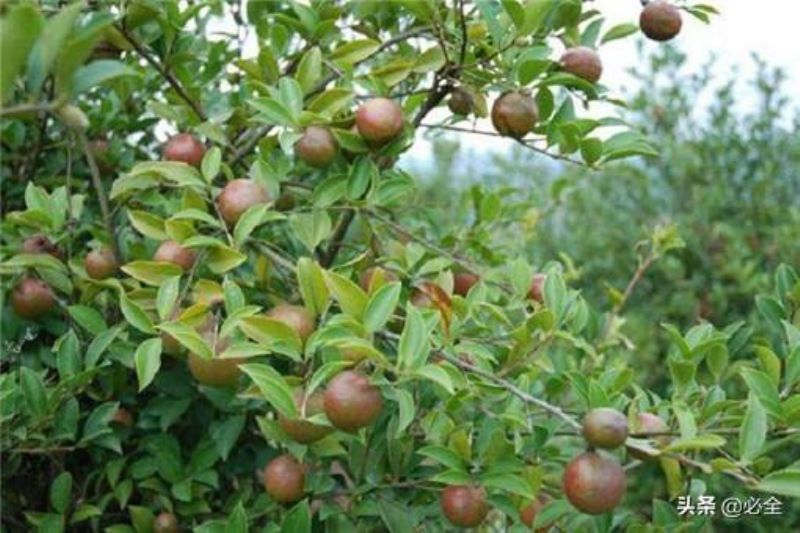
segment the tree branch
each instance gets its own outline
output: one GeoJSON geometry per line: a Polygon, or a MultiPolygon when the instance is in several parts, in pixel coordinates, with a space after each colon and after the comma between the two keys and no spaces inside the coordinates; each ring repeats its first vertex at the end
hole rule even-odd
{"type": "Polygon", "coordinates": [[[139,54],[143,58],[154,68],[155,68],[175,91],[181,99],[183,99],[194,113],[201,121],[205,122],[207,118],[198,103],[193,100],[183,87],[178,79],[170,72],[168,68],[154,58],[135,37],[129,34],[125,28],[121,26],[115,26],[123,36],[139,54]]]}
{"type": "Polygon", "coordinates": [[[83,152],[89,166],[93,187],[97,196],[106,230],[109,234],[110,246],[113,254],[118,264],[122,264],[122,260],[117,242],[115,230],[107,196],[103,186],[99,169],[84,132],[78,132],[77,136],[83,152]]]}

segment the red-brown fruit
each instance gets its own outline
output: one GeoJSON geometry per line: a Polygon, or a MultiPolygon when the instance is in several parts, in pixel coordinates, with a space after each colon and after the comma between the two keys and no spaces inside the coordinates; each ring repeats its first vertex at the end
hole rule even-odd
{"type": "Polygon", "coordinates": [[[266,190],[260,185],[254,181],[247,179],[237,179],[229,182],[222,190],[217,199],[217,203],[220,213],[227,224],[231,226],[235,225],[239,218],[248,208],[269,202],[270,198],[266,190]]]}
{"type": "Polygon", "coordinates": [[[304,343],[313,332],[315,327],[315,321],[314,316],[309,310],[302,306],[291,305],[286,303],[280,303],[268,312],[267,316],[286,325],[294,331],[304,343]]]}
{"type": "Polygon", "coordinates": [[[564,474],[562,484],[564,493],[569,501],[579,510],[591,514],[600,514],[611,510],[619,504],[625,492],[626,486],[626,476],[624,470],[615,458],[595,452],[585,452],[575,457],[567,464],[564,474]]]}
{"type": "MultiPolygon", "coordinates": [[[[638,413],[636,421],[632,429],[631,433],[637,434],[644,433],[664,433],[669,431],[668,425],[658,416],[652,413],[644,412],[638,413]]],[[[671,440],[670,436],[666,435],[660,435],[651,437],[641,437],[648,438],[657,447],[663,447],[669,444],[671,440]]],[[[639,451],[629,446],[627,449],[629,455],[640,460],[648,460],[653,458],[649,455],[639,451]]]]}
{"type": "MultiPolygon", "coordinates": [[[[296,442],[303,444],[309,444],[317,441],[323,438],[333,431],[331,427],[310,422],[306,419],[323,412],[324,408],[324,403],[323,394],[319,392],[315,392],[306,399],[304,416],[292,419],[289,419],[280,414],[278,416],[278,423],[285,433],[296,442]]],[[[303,390],[297,390],[294,395],[294,400],[297,407],[298,413],[301,413],[301,406],[304,394],[303,390]]]]}
{"type": "Polygon", "coordinates": [[[465,528],[476,527],[484,520],[489,511],[485,490],[481,487],[457,485],[445,487],[441,495],[440,502],[443,514],[454,525],[465,528]]]}
{"type": "Polygon", "coordinates": [[[374,279],[376,284],[382,285],[389,282],[397,281],[398,278],[396,274],[380,267],[374,266],[366,269],[362,272],[359,278],[359,284],[365,292],[369,292],[374,279]]]}
{"type": "Polygon", "coordinates": [[[133,417],[131,413],[125,407],[120,407],[115,412],[110,422],[117,424],[127,427],[133,426],[133,417]]]}
{"type": "Polygon", "coordinates": [[[48,254],[59,259],[62,257],[61,249],[50,240],[46,235],[39,233],[27,237],[23,242],[22,247],[22,252],[28,254],[48,254]]]}
{"type": "Polygon", "coordinates": [[[596,83],[600,79],[602,72],[602,63],[599,56],[596,51],[591,48],[583,46],[568,48],[560,59],[561,66],[564,71],[586,80],[592,83],[596,83]]]}
{"type": "Polygon", "coordinates": [[[682,25],[682,19],[679,9],[667,2],[662,0],[652,0],[643,9],[640,15],[640,28],[645,35],[649,38],[656,41],[667,41],[673,38],[680,32],[682,25]]]}
{"type": "Polygon", "coordinates": [[[368,100],[357,109],[355,121],[358,131],[367,142],[374,145],[383,145],[396,137],[403,131],[403,111],[399,104],[390,99],[381,97],[368,100]]]}
{"type": "Polygon", "coordinates": [[[168,262],[180,266],[185,272],[191,269],[196,259],[196,255],[193,250],[184,247],[172,240],[166,240],[160,244],[153,257],[153,261],[168,262]]]}
{"type": "Polygon", "coordinates": [[[192,352],[188,353],[187,364],[191,374],[202,384],[210,386],[232,388],[236,386],[241,372],[239,365],[246,362],[246,358],[222,358],[218,355],[226,350],[229,344],[229,339],[216,340],[217,335],[214,320],[199,329],[200,333],[213,350],[214,356],[210,359],[205,359],[192,352]]]}
{"type": "Polygon", "coordinates": [[[85,268],[88,276],[93,279],[98,280],[102,280],[112,276],[118,271],[118,265],[113,252],[110,248],[106,247],[92,250],[88,252],[85,258],[85,268]]]}
{"type": "Polygon", "coordinates": [[[448,107],[452,113],[460,115],[467,115],[473,112],[474,106],[474,97],[470,92],[460,87],[459,87],[452,90],[448,102],[448,107]]]}
{"type": "MultiPolygon", "coordinates": [[[[538,497],[520,510],[520,518],[523,524],[530,528],[532,528],[537,515],[543,507],[547,505],[551,500],[546,494],[539,494],[538,497]]],[[[549,524],[536,529],[536,533],[546,533],[551,529],[551,525],[549,524]]]]}
{"type": "Polygon", "coordinates": [[[163,149],[163,158],[168,161],[173,161],[182,162],[197,167],[201,165],[205,152],[205,146],[197,138],[190,134],[186,133],[180,133],[170,138],[165,145],[163,149]]]}
{"type": "Polygon", "coordinates": [[[155,519],[153,523],[153,533],[176,533],[179,531],[177,519],[174,515],[165,511],[159,514],[155,519]]]}
{"type": "Polygon", "coordinates": [[[494,128],[502,135],[520,139],[530,132],[538,119],[538,109],[533,98],[520,92],[513,91],[504,93],[494,101],[491,113],[491,118],[494,128]]]}
{"type": "Polygon", "coordinates": [[[27,277],[20,280],[13,290],[10,298],[12,308],[17,315],[24,318],[32,320],[40,317],[52,310],[56,303],[55,295],[48,284],[41,280],[35,278],[27,277]]]}
{"type": "Polygon", "coordinates": [[[107,139],[100,138],[89,141],[88,145],[89,149],[93,156],[98,167],[101,172],[106,173],[112,171],[114,167],[110,158],[109,149],[110,151],[110,145],[107,139]]]}
{"type": "Polygon", "coordinates": [[[330,382],[324,394],[324,409],[327,417],[332,424],[339,429],[348,432],[353,432],[374,422],[381,413],[383,404],[382,397],[378,388],[370,384],[366,377],[353,371],[344,371],[335,376],[330,382]]]}
{"type": "Polygon", "coordinates": [[[546,275],[544,274],[538,273],[533,276],[529,290],[528,294],[528,298],[537,302],[542,303],[544,302],[544,286],[546,279],[546,275]]]}
{"type": "Polygon", "coordinates": [[[273,500],[280,503],[293,503],[300,500],[304,496],[305,469],[291,454],[285,454],[277,457],[268,463],[265,469],[263,480],[266,491],[273,500]]]}
{"type": "Polygon", "coordinates": [[[319,168],[327,166],[334,160],[337,152],[337,143],[334,137],[328,129],[318,126],[309,126],[295,145],[295,152],[300,159],[311,166],[319,168]]]}
{"type": "Polygon", "coordinates": [[[623,445],[628,435],[628,425],[626,416],[622,413],[615,409],[609,408],[596,408],[589,411],[585,416],[582,423],[582,428],[583,436],[589,444],[597,448],[612,449],[623,445]]]}
{"type": "Polygon", "coordinates": [[[471,288],[479,281],[479,276],[472,273],[464,272],[454,273],[453,280],[453,292],[461,296],[466,296],[471,288]]]}

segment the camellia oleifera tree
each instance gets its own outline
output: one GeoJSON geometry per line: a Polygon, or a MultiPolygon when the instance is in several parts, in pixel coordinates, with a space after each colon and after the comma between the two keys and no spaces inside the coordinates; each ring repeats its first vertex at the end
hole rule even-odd
{"type": "MultiPolygon", "coordinates": [[[[517,257],[494,265],[405,229],[394,216],[415,203],[415,180],[395,164],[421,126],[445,128],[487,116],[498,135],[547,155],[592,166],[657,150],[619,120],[590,118],[583,105],[613,98],[602,88],[601,44],[639,32],[656,41],[676,37],[687,14],[706,20],[712,7],[631,2],[631,22],[609,27],[590,3],[568,0],[449,2],[131,2],[20,2],[2,6],[3,225],[2,521],[7,530],[204,531],[436,531],[457,528],[608,530],[612,525],[702,528],[710,517],[679,517],[665,500],[711,490],[697,479],[723,474],[758,494],[797,495],[799,468],[775,453],[797,442],[800,365],[797,276],[788,265],[777,272],[775,293],[760,300],[772,327],[759,336],[740,325],[718,330],[707,324],[674,336],[674,350],[664,356],[674,381],[667,392],[643,390],[626,362],[637,354],[620,330],[625,302],[645,270],[639,268],[612,311],[596,310],[564,282],[559,265],[537,269],[517,257]],[[654,495],[653,508],[625,507],[627,477],[648,462],[661,465],[668,490],[654,495]]],[[[671,228],[661,228],[646,246],[651,262],[680,244],[671,228]]],[[[485,216],[501,199],[489,195],[476,209],[485,216]]]]}

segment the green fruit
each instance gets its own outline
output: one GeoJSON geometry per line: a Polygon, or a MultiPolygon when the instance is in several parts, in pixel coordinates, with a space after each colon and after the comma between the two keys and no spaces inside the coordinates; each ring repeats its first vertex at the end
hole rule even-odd
{"type": "Polygon", "coordinates": [[[303,135],[295,144],[295,151],[297,156],[308,165],[319,168],[328,166],[335,158],[337,151],[337,144],[335,139],[331,133],[325,128],[317,126],[309,126],[305,131],[303,135]]]}
{"type": "Polygon", "coordinates": [[[265,468],[263,480],[266,491],[273,500],[280,503],[293,503],[299,501],[303,497],[305,490],[304,484],[305,480],[305,469],[291,454],[284,454],[273,459],[265,468]]]}
{"type": "Polygon", "coordinates": [[[163,158],[168,161],[184,162],[189,165],[199,168],[205,154],[205,146],[197,138],[190,134],[186,133],[181,133],[171,137],[164,146],[163,151],[163,158]]]}
{"type": "Polygon", "coordinates": [[[503,93],[494,103],[491,112],[491,119],[494,127],[501,135],[521,139],[530,132],[538,119],[538,110],[534,100],[531,96],[515,91],[503,93]]]}
{"type": "Polygon", "coordinates": [[[440,501],[442,511],[445,517],[455,526],[467,528],[475,527],[482,523],[489,511],[485,490],[481,487],[459,485],[446,487],[441,494],[440,501]]]}
{"type": "Polygon", "coordinates": [[[166,262],[180,266],[185,272],[191,269],[196,259],[196,255],[193,250],[184,247],[172,240],[166,240],[161,243],[153,256],[153,260],[159,262],[166,262]]]}
{"type": "Polygon", "coordinates": [[[46,314],[52,310],[56,303],[55,295],[48,284],[41,280],[31,277],[27,277],[20,280],[12,291],[10,299],[12,308],[18,316],[31,320],[36,319],[46,314]]]}
{"type": "Polygon", "coordinates": [[[378,388],[370,384],[366,377],[353,371],[344,371],[334,377],[330,382],[324,394],[324,409],[327,417],[332,424],[339,429],[348,432],[353,432],[374,422],[381,413],[383,404],[382,397],[378,388]]]}
{"type": "Polygon", "coordinates": [[[642,31],[648,38],[657,41],[667,41],[672,39],[680,32],[682,25],[682,19],[679,9],[665,1],[661,0],[654,0],[647,3],[641,12],[639,24],[642,31]]]}
{"type": "Polygon", "coordinates": [[[580,511],[591,514],[601,514],[612,510],[619,504],[625,492],[626,486],[626,476],[625,472],[617,460],[612,457],[596,452],[586,452],[572,459],[567,465],[563,476],[562,487],[567,499],[580,511]]]}
{"type": "Polygon", "coordinates": [[[102,280],[113,276],[117,271],[119,267],[113,252],[108,246],[89,251],[85,258],[85,269],[89,277],[96,280],[102,280]]]}
{"type": "Polygon", "coordinates": [[[295,404],[301,416],[293,419],[289,419],[280,414],[278,416],[278,423],[285,433],[293,440],[302,444],[309,444],[318,441],[329,434],[334,430],[329,426],[321,425],[310,422],[307,419],[324,411],[324,401],[322,393],[316,392],[307,398],[305,405],[305,411],[302,410],[302,405],[304,394],[303,390],[297,390],[294,395],[295,404]]]}
{"type": "Polygon", "coordinates": [[[247,179],[237,179],[229,182],[224,187],[217,198],[217,206],[225,222],[230,226],[234,226],[242,214],[251,207],[261,204],[265,204],[269,202],[270,198],[266,190],[259,184],[254,181],[247,179]]]}
{"type": "Polygon", "coordinates": [[[623,445],[628,435],[628,425],[626,416],[615,409],[607,408],[596,408],[588,412],[583,419],[582,430],[585,439],[590,445],[598,448],[611,449],[616,448],[623,445]]]}
{"type": "Polygon", "coordinates": [[[596,51],[588,47],[580,46],[567,49],[560,59],[561,68],[565,71],[592,83],[596,83],[600,79],[602,72],[602,64],[599,56],[596,51]]]}
{"type": "Polygon", "coordinates": [[[286,303],[280,303],[267,313],[267,316],[286,325],[294,331],[304,343],[313,332],[315,327],[315,322],[314,315],[306,308],[302,306],[291,305],[286,303]]]}
{"type": "Polygon", "coordinates": [[[71,129],[78,131],[82,131],[89,127],[89,119],[80,108],[74,105],[67,104],[56,109],[55,114],[61,121],[71,129]]]}
{"type": "Polygon", "coordinates": [[[387,98],[373,98],[362,104],[356,111],[355,123],[359,133],[367,142],[373,145],[382,145],[394,139],[402,132],[404,118],[402,108],[394,101],[387,98]]]}

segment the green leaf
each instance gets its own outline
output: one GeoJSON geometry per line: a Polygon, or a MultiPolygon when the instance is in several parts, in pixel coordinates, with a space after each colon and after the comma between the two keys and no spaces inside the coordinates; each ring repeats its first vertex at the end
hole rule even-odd
{"type": "Polygon", "coordinates": [[[692,437],[678,439],[672,442],[667,447],[663,448],[663,452],[712,449],[721,447],[725,445],[727,441],[722,437],[718,435],[709,434],[707,435],[700,435],[692,437]]]}
{"type": "Polygon", "coordinates": [[[307,500],[302,500],[293,507],[286,515],[283,521],[281,529],[281,533],[311,533],[311,515],[307,500]]]}
{"type": "Polygon", "coordinates": [[[449,374],[444,369],[439,366],[431,364],[429,364],[417,369],[414,373],[414,375],[430,380],[442,386],[450,394],[455,394],[455,387],[449,374]]]}
{"type": "Polygon", "coordinates": [[[310,395],[333,376],[339,373],[348,367],[352,366],[351,361],[331,361],[320,366],[314,373],[308,383],[306,389],[306,393],[310,395]]]}
{"type": "Polygon", "coordinates": [[[229,417],[223,420],[218,421],[212,424],[209,431],[212,439],[220,456],[223,460],[227,460],[230,453],[244,428],[246,417],[243,415],[229,417]]]}
{"type": "Polygon", "coordinates": [[[324,270],[314,261],[311,258],[303,257],[298,260],[297,265],[296,274],[300,291],[305,305],[310,311],[316,315],[323,313],[328,303],[330,293],[325,282],[324,270]]]}
{"type": "Polygon", "coordinates": [[[153,533],[153,524],[155,520],[155,515],[148,507],[129,505],[127,509],[136,533],[153,533]]]}
{"type": "Polygon", "coordinates": [[[368,152],[369,148],[363,138],[359,134],[346,130],[335,128],[330,129],[340,147],[348,152],[357,153],[364,153],[368,152]]]}
{"type": "Polygon", "coordinates": [[[139,345],[134,355],[134,359],[139,387],[140,392],[150,384],[160,369],[161,363],[162,341],[157,337],[145,341],[139,345]]]}
{"type": "Polygon", "coordinates": [[[429,445],[421,448],[416,451],[417,454],[427,457],[453,470],[463,470],[466,465],[462,457],[452,450],[441,446],[433,445],[429,445]]]}
{"type": "Polygon", "coordinates": [[[27,75],[28,89],[33,93],[38,93],[56,58],[63,48],[66,40],[70,34],[76,21],[80,14],[83,7],[82,2],[76,2],[64,8],[59,13],[47,20],[43,32],[35,44],[29,57],[27,75]]]}
{"type": "Polygon", "coordinates": [[[759,401],[769,414],[780,419],[783,415],[776,383],[774,383],[768,375],[758,370],[747,368],[742,368],[741,375],[747,384],[749,389],[757,396],[759,401]]]}
{"type": "Polygon", "coordinates": [[[751,392],[748,399],[746,412],[743,420],[739,437],[739,455],[742,461],[749,463],[756,457],[762,449],[766,441],[767,425],[767,416],[766,412],[755,394],[751,392]]]}
{"type": "Polygon", "coordinates": [[[142,211],[129,210],[127,213],[129,220],[135,229],[145,236],[159,241],[166,240],[168,236],[165,230],[163,219],[148,212],[142,211]]]}
{"type": "Polygon", "coordinates": [[[328,117],[332,117],[340,111],[349,106],[354,97],[353,91],[342,88],[332,88],[320,94],[314,98],[308,103],[307,108],[310,111],[328,117]]]}
{"type": "Polygon", "coordinates": [[[155,334],[155,331],[152,320],[138,304],[129,299],[127,295],[121,293],[120,298],[120,308],[123,315],[130,325],[146,334],[155,334]]]}
{"type": "Polygon", "coordinates": [[[160,320],[164,320],[170,315],[174,308],[178,298],[180,289],[181,276],[175,276],[163,282],[157,291],[156,304],[157,313],[160,320]]]}
{"type": "Polygon", "coordinates": [[[532,529],[536,530],[540,528],[546,528],[568,514],[572,513],[574,509],[566,499],[559,499],[548,503],[536,514],[532,529]]]}
{"type": "Polygon", "coordinates": [[[510,473],[501,473],[499,474],[485,474],[481,476],[481,484],[488,488],[495,488],[511,494],[515,494],[523,497],[527,499],[533,499],[535,494],[530,485],[521,476],[510,473]]]}
{"type": "Polygon", "coordinates": [[[442,67],[445,63],[445,58],[441,46],[436,45],[419,54],[414,62],[413,71],[416,73],[423,73],[435,71],[442,67]]]}
{"type": "Polygon", "coordinates": [[[47,396],[43,381],[41,377],[38,373],[27,367],[20,368],[20,385],[25,399],[25,403],[36,418],[40,418],[47,413],[47,396]]]}
{"type": "Polygon", "coordinates": [[[340,61],[353,64],[362,61],[370,56],[380,48],[380,42],[370,39],[358,39],[354,40],[350,40],[339,46],[331,53],[331,60],[340,61]]]}
{"type": "Polygon", "coordinates": [[[398,346],[397,364],[399,368],[417,369],[422,366],[427,358],[428,353],[430,349],[429,338],[430,331],[422,317],[420,312],[415,306],[409,305],[407,309],[407,315],[404,327],[398,346]]]}
{"type": "Polygon", "coordinates": [[[240,501],[236,506],[229,516],[227,522],[224,532],[227,533],[246,533],[249,531],[247,514],[244,507],[243,503],[240,501]]]}
{"type": "Polygon", "coordinates": [[[367,296],[360,287],[348,279],[334,272],[326,271],[325,276],[328,288],[338,303],[343,312],[357,319],[361,317],[368,303],[367,296]]]}
{"type": "Polygon", "coordinates": [[[623,24],[618,24],[610,28],[603,36],[601,40],[601,44],[614,40],[623,38],[635,33],[640,29],[636,24],[628,23],[621,23],[623,24]]]}
{"type": "Polygon", "coordinates": [[[122,330],[126,328],[126,324],[123,322],[97,335],[92,341],[87,349],[85,357],[85,365],[87,369],[93,368],[96,364],[100,357],[112,343],[122,330]]]}
{"type": "Polygon", "coordinates": [[[364,324],[368,331],[373,332],[380,330],[391,318],[398,303],[402,286],[400,282],[392,282],[381,287],[371,296],[364,311],[364,324]]]}
{"type": "Polygon", "coordinates": [[[294,359],[298,360],[302,349],[302,342],[296,331],[284,323],[262,315],[257,316],[250,316],[242,318],[239,323],[240,329],[251,339],[280,353],[283,353],[294,359]]]}
{"type": "Polygon", "coordinates": [[[796,498],[800,498],[800,469],[790,469],[776,471],[771,473],[762,479],[755,488],[761,491],[784,495],[796,498]]]}
{"type": "Polygon", "coordinates": [[[92,88],[114,79],[122,77],[140,77],[139,73],[117,60],[100,60],[94,61],[76,70],[73,76],[72,89],[71,94],[76,96],[92,88]]]}
{"type": "Polygon", "coordinates": [[[247,261],[247,255],[225,245],[219,245],[212,247],[208,251],[206,263],[211,271],[216,274],[223,274],[236,268],[247,261]]]}
{"type": "Polygon", "coordinates": [[[199,334],[197,330],[180,322],[161,323],[157,328],[173,337],[190,352],[203,359],[209,360],[213,358],[214,354],[211,348],[203,337],[199,334]]]}
{"type": "Polygon", "coordinates": [[[259,98],[248,102],[259,114],[258,118],[264,123],[269,124],[283,126],[291,126],[296,125],[295,120],[288,109],[278,101],[271,98],[259,98]]]}
{"type": "Polygon", "coordinates": [[[404,389],[394,389],[393,392],[394,397],[398,404],[398,417],[397,426],[395,432],[395,436],[399,437],[408,427],[414,419],[415,409],[414,399],[410,392],[404,389]]]}
{"type": "Polygon", "coordinates": [[[322,77],[322,54],[318,46],[313,47],[304,54],[298,65],[296,76],[297,81],[300,85],[304,93],[308,93],[315,88],[316,83],[322,77]]]}
{"type": "Polygon", "coordinates": [[[72,305],[68,307],[68,312],[71,318],[79,325],[91,334],[96,336],[104,331],[108,328],[102,315],[96,309],[82,305],[72,305]]]}
{"type": "Polygon", "coordinates": [[[309,251],[313,253],[317,246],[330,235],[332,228],[331,219],[325,210],[316,209],[309,213],[293,213],[289,218],[290,225],[294,233],[309,251]]]}
{"type": "Polygon", "coordinates": [[[258,226],[266,222],[282,219],[285,217],[282,214],[269,210],[269,206],[261,204],[249,208],[242,214],[237,222],[233,233],[235,245],[239,248],[258,226]]]}
{"type": "Polygon", "coordinates": [[[288,418],[296,418],[298,415],[291,388],[282,376],[270,366],[263,364],[246,364],[240,365],[240,369],[251,378],[264,397],[279,413],[288,418]]]}
{"type": "Polygon", "coordinates": [[[59,474],[50,486],[50,499],[51,505],[56,512],[61,514],[65,513],[69,504],[71,499],[72,483],[72,476],[70,472],[66,471],[59,474]]]}
{"type": "Polygon", "coordinates": [[[201,165],[201,172],[206,181],[210,183],[213,181],[220,172],[222,156],[221,149],[217,146],[213,146],[204,155],[201,165]]]}
{"type": "Polygon", "coordinates": [[[171,262],[138,260],[129,263],[121,267],[121,270],[130,276],[144,283],[155,286],[159,286],[163,283],[173,278],[178,277],[183,273],[183,269],[179,266],[171,262]]]}
{"type": "Polygon", "coordinates": [[[378,501],[378,507],[382,520],[386,525],[390,533],[413,533],[415,530],[414,513],[409,513],[406,506],[381,498],[378,501]]]}
{"type": "Polygon", "coordinates": [[[32,4],[23,3],[12,7],[7,7],[8,13],[0,19],[0,50],[2,50],[2,61],[0,61],[0,103],[4,103],[11,94],[15,80],[25,62],[32,47],[40,35],[44,24],[43,18],[32,4]]]}

